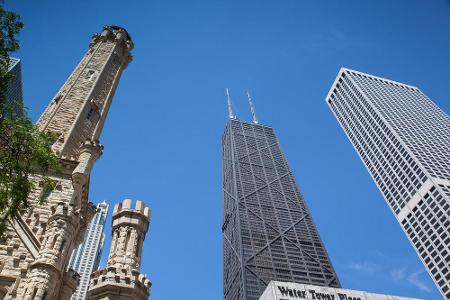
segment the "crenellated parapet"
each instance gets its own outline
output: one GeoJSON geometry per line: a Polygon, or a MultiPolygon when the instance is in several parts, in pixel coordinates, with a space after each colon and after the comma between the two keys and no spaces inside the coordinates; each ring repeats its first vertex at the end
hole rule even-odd
{"type": "Polygon", "coordinates": [[[137,270],[131,270],[127,268],[121,268],[114,266],[109,266],[106,268],[95,272],[91,274],[90,290],[88,299],[125,299],[136,300],[147,299],[150,292],[151,284],[150,280],[144,275],[137,270]],[[113,295],[121,296],[124,298],[112,298],[113,295]]]}
{"type": "Polygon", "coordinates": [[[139,271],[142,253],[142,247],[150,222],[150,209],[141,201],[137,201],[133,207],[131,199],[127,199],[115,205],[112,218],[112,238],[111,245],[107,267],[92,274],[88,298],[93,300],[104,299],[122,299],[143,300],[148,298],[151,286],[151,282],[139,271]]]}
{"type": "Polygon", "coordinates": [[[102,33],[97,33],[93,34],[90,45],[91,50],[98,42],[109,40],[121,44],[125,47],[130,51],[135,47],[132,40],[126,29],[118,26],[110,25],[112,26],[104,26],[102,33]]]}
{"type": "Polygon", "coordinates": [[[65,220],[72,221],[73,219],[78,217],[79,213],[74,205],[70,204],[68,204],[64,201],[60,201],[60,202],[55,203],[50,206],[51,214],[49,217],[48,221],[49,223],[54,220],[59,220],[63,219],[65,220]]]}

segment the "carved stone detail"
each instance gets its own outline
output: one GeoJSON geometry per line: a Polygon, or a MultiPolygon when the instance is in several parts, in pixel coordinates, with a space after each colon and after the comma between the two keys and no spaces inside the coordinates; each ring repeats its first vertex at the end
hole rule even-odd
{"type": "Polygon", "coordinates": [[[29,198],[30,208],[10,223],[4,239],[0,241],[0,294],[6,299],[33,299],[46,300],[69,299],[76,287],[78,280],[77,274],[70,270],[66,270],[71,252],[82,240],[88,223],[95,213],[95,209],[88,199],[90,173],[103,148],[98,141],[115,91],[121,75],[131,58],[132,41],[125,29],[114,26],[104,27],[102,34],[93,39],[86,54],[43,113],[37,123],[40,130],[51,133],[55,140],[52,148],[59,157],[63,168],[62,174],[50,174],[51,178],[57,182],[57,188],[46,196],[46,203],[40,205],[36,200],[42,196],[41,175],[34,176],[33,180],[39,188],[32,192],[29,198]],[[94,107],[96,116],[91,111],[94,107]]]}

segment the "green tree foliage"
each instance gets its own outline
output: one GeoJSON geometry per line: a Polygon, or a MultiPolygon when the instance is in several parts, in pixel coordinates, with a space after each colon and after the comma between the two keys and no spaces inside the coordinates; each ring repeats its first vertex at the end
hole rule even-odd
{"type": "MultiPolygon", "coordinates": [[[[46,175],[52,172],[59,172],[61,168],[57,157],[50,148],[53,143],[52,138],[47,134],[39,131],[28,116],[21,101],[14,103],[7,98],[6,93],[9,82],[13,79],[13,75],[8,72],[8,67],[10,62],[9,53],[19,49],[17,37],[23,25],[18,15],[4,9],[0,2],[0,29],[1,33],[0,46],[0,235],[4,234],[7,222],[17,214],[29,206],[29,194],[38,189],[44,196],[55,188],[55,183],[46,175]],[[41,179],[38,185],[33,178],[37,174],[41,179]]],[[[45,202],[43,195],[35,201],[45,202]]]]}

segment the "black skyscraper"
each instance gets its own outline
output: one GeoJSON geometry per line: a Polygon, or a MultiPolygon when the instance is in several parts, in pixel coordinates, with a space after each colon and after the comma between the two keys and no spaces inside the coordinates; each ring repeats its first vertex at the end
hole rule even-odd
{"type": "Polygon", "coordinates": [[[8,68],[8,72],[15,76],[14,77],[9,83],[7,87],[6,94],[6,98],[11,102],[23,102],[22,81],[22,75],[21,60],[16,58],[10,57],[9,67],[8,68]]]}
{"type": "Polygon", "coordinates": [[[257,124],[255,115],[253,124],[233,118],[230,107],[230,119],[225,130],[222,142],[223,160],[223,219],[224,283],[224,300],[254,300],[259,298],[270,280],[286,281],[326,286],[339,287],[340,284],[308,209],[291,172],[272,128],[267,126],[257,124]]]}

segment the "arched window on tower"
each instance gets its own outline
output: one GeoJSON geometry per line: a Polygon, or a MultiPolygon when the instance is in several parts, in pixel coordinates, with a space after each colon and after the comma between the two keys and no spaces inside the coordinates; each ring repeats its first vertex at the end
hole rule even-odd
{"type": "Polygon", "coordinates": [[[129,249],[129,245],[131,234],[131,230],[127,230],[127,232],[126,237],[124,251],[125,249],[125,254],[127,254],[127,250],[129,249]]]}
{"type": "Polygon", "coordinates": [[[140,243],[141,245],[140,240],[138,237],[136,245],[135,254],[136,258],[139,258],[140,248],[140,243]]]}
{"type": "Polygon", "coordinates": [[[118,232],[117,229],[114,233],[113,239],[112,241],[113,245],[111,254],[114,254],[116,250],[117,246],[118,238],[118,232]]]}
{"type": "Polygon", "coordinates": [[[50,246],[50,249],[54,249],[56,242],[59,236],[57,233],[53,238],[52,242],[50,246]]]}
{"type": "Polygon", "coordinates": [[[62,253],[64,249],[66,242],[66,241],[64,238],[60,246],[59,252],[62,253]]]}

